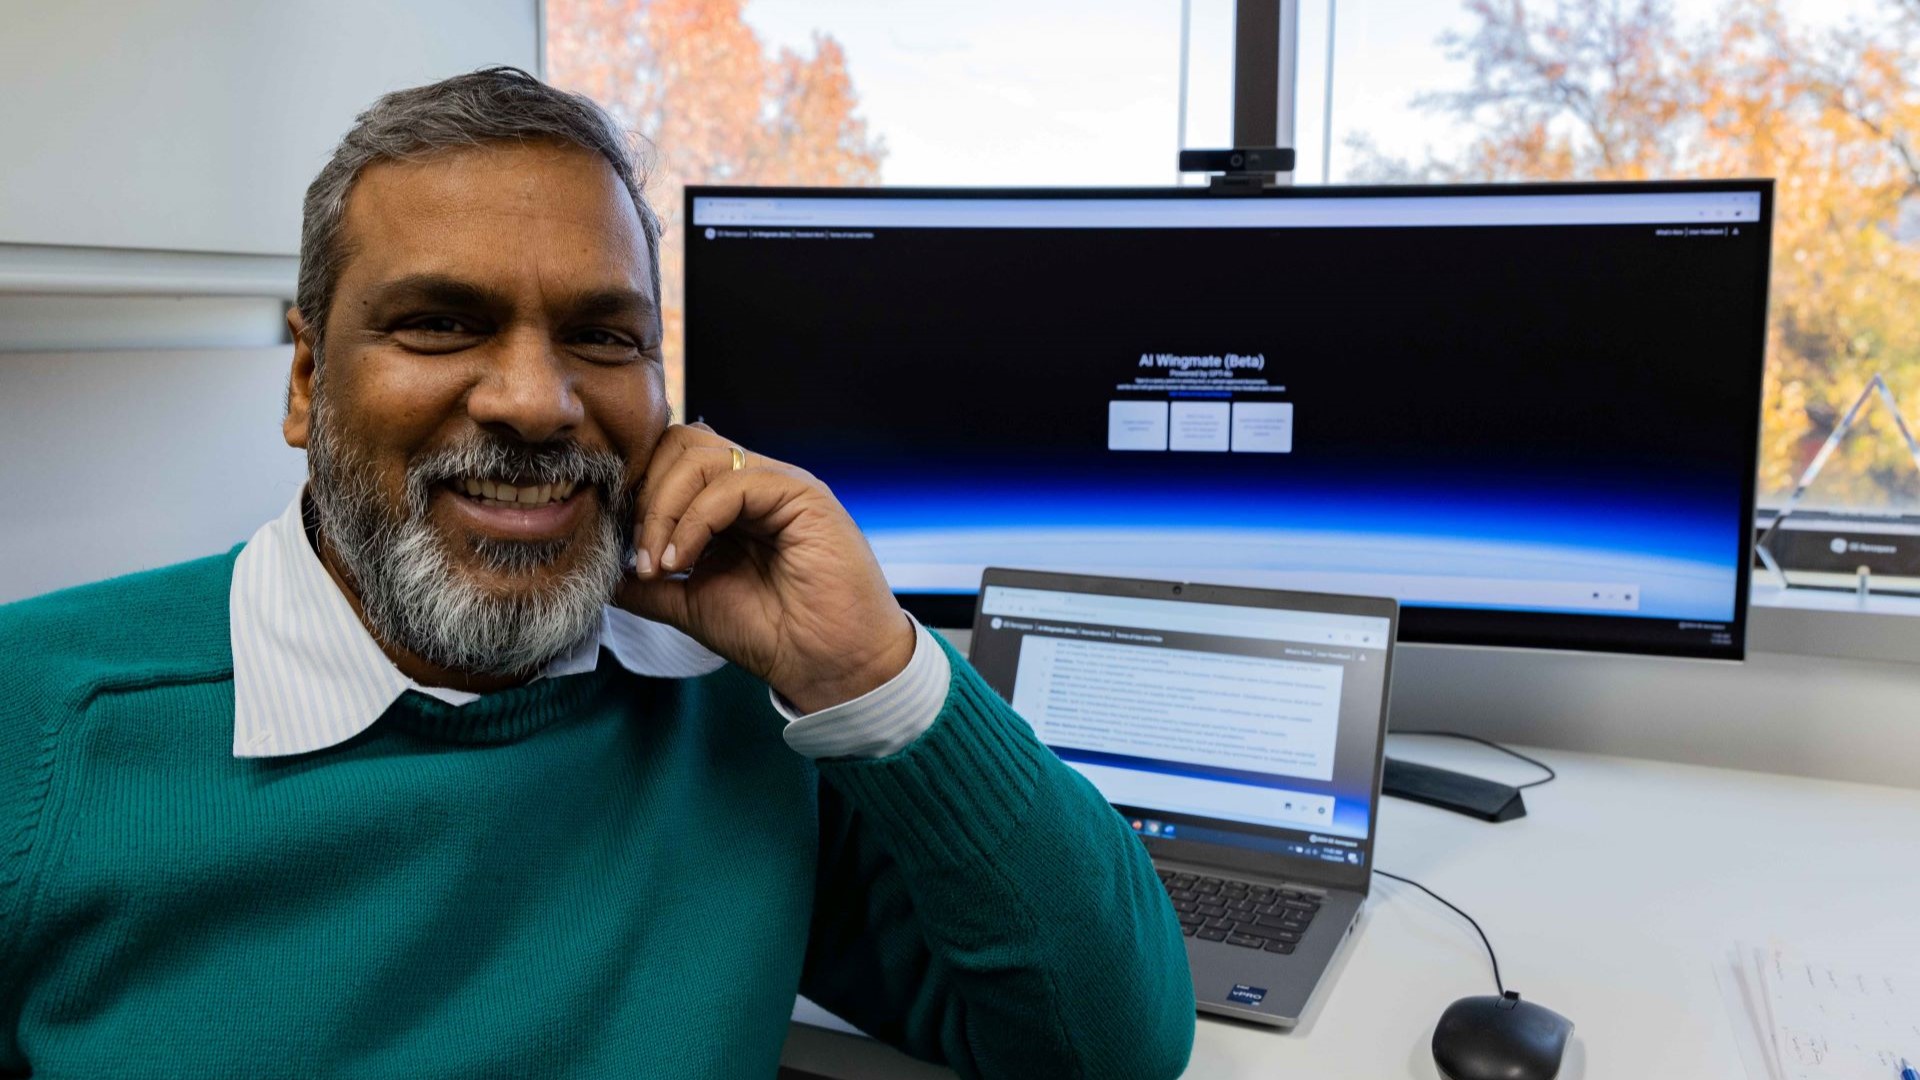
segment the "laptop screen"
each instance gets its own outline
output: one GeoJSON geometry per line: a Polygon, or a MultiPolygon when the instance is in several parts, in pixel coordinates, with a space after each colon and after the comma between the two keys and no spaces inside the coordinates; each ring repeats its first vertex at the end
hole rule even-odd
{"type": "Polygon", "coordinates": [[[970,660],[1061,759],[1089,780],[1148,839],[1186,841],[1363,866],[1368,856],[1393,627],[1391,602],[1258,590],[990,570],[981,589],[970,660]]]}

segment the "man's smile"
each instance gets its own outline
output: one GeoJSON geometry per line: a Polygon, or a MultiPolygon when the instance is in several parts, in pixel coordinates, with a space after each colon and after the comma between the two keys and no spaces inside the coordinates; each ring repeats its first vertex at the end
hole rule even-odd
{"type": "Polygon", "coordinates": [[[511,484],[480,477],[464,477],[442,484],[438,490],[463,524],[477,532],[500,539],[519,540],[548,540],[564,538],[574,533],[584,513],[591,509],[594,486],[573,481],[550,484],[511,484]]]}

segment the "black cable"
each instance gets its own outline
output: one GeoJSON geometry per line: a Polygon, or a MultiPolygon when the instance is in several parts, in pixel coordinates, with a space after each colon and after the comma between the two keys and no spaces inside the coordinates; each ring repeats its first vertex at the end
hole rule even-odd
{"type": "Polygon", "coordinates": [[[1418,881],[1375,868],[1375,874],[1414,886],[1465,919],[1479,935],[1489,954],[1497,989],[1503,998],[1506,992],[1500,973],[1497,956],[1485,932],[1475,920],[1463,910],[1418,881]]]}
{"type": "Polygon", "coordinates": [[[1556,779],[1558,775],[1549,765],[1491,740],[1465,733],[1440,730],[1404,730],[1392,729],[1388,734],[1455,738],[1475,742],[1506,754],[1539,768],[1548,774],[1543,778],[1515,786],[1517,791],[1546,784],[1556,779]]]}

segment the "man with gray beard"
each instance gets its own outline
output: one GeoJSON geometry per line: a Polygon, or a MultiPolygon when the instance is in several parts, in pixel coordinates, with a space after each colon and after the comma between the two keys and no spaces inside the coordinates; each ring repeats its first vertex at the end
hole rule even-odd
{"type": "Polygon", "coordinates": [[[284,436],[309,452],[309,482],[281,516],[227,554],[0,607],[7,690],[0,697],[0,1074],[45,1076],[764,1077],[774,1074],[796,992],[907,1051],[970,1076],[1161,1077],[1184,1069],[1195,1022],[1181,933],[1153,869],[1127,825],[949,649],[899,609],[856,525],[818,479],[697,425],[670,424],[660,362],[659,230],[622,138],[596,106],[511,69],[490,69],[385,96],[358,119],[307,192],[284,436]]]}

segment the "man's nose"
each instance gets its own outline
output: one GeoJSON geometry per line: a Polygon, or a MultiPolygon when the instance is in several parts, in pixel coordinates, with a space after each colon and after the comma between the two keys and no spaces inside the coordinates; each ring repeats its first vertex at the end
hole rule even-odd
{"type": "Polygon", "coordinates": [[[570,432],[580,424],[585,413],[567,360],[542,331],[527,328],[512,330],[498,338],[485,373],[468,396],[467,409],[474,422],[498,434],[511,434],[526,442],[542,443],[570,432]]]}

